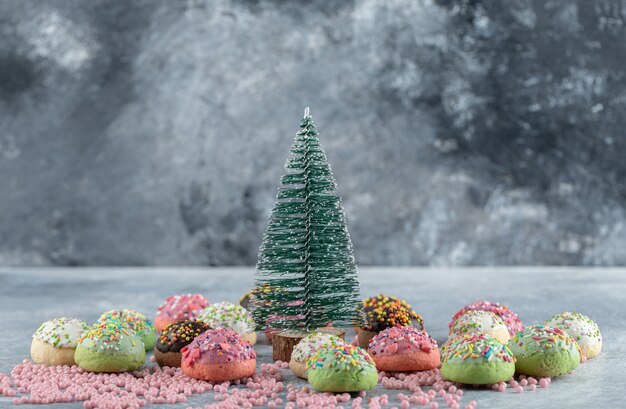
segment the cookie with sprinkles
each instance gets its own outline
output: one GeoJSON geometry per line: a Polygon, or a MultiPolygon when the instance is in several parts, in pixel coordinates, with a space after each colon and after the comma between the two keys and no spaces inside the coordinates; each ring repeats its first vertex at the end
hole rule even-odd
{"type": "Polygon", "coordinates": [[[579,346],[573,338],[559,328],[540,325],[530,326],[519,332],[510,340],[509,346],[516,358],[516,371],[521,374],[544,377],[560,376],[571,372],[577,367],[583,358],[582,353],[579,346]]]}
{"type": "Polygon", "coordinates": [[[602,337],[598,325],[588,317],[582,314],[575,312],[564,312],[555,315],[545,322],[545,325],[559,328],[572,337],[578,344],[583,354],[587,358],[592,358],[596,356],[601,352],[602,346],[602,337]]]}
{"type": "Polygon", "coordinates": [[[31,356],[34,362],[46,365],[75,365],[74,355],[78,340],[89,327],[84,321],[78,319],[63,317],[52,319],[41,324],[32,337],[31,350],[31,356]]]}
{"type": "Polygon", "coordinates": [[[442,353],[441,376],[448,381],[478,385],[492,384],[510,380],[515,372],[515,358],[512,351],[504,344],[495,338],[482,334],[474,334],[450,339],[442,353]]]}
{"type": "Polygon", "coordinates": [[[319,349],[307,362],[306,368],[309,382],[314,389],[320,392],[355,392],[372,389],[378,384],[378,373],[373,360],[362,348],[346,344],[338,346],[326,346],[319,349]]]}
{"type": "Polygon", "coordinates": [[[210,304],[209,300],[200,294],[181,294],[171,296],[166,299],[163,304],[158,307],[154,322],[156,330],[160,332],[169,324],[174,322],[186,320],[194,320],[199,313],[210,304]]]}
{"type": "Polygon", "coordinates": [[[484,334],[497,339],[504,344],[507,344],[510,339],[510,335],[507,327],[504,321],[498,316],[492,312],[483,310],[468,310],[457,318],[454,323],[450,328],[449,337],[456,337],[477,334],[484,334]]]}
{"type": "Polygon", "coordinates": [[[250,313],[244,308],[238,305],[227,302],[220,302],[209,306],[199,313],[196,320],[205,322],[209,327],[214,328],[222,327],[236,331],[246,340],[252,344],[256,343],[257,337],[255,330],[255,323],[250,313]]]}
{"type": "Polygon", "coordinates": [[[100,322],[110,320],[118,321],[132,329],[141,339],[146,351],[152,350],[154,348],[156,341],[156,332],[154,323],[143,314],[137,311],[130,309],[125,309],[121,310],[113,310],[103,313],[98,320],[100,322]]]}
{"type": "Polygon", "coordinates": [[[511,310],[506,306],[496,302],[481,300],[466,306],[459,310],[453,317],[450,323],[448,324],[449,328],[453,327],[457,319],[468,311],[473,310],[480,310],[493,312],[503,320],[508,329],[511,338],[515,333],[524,329],[523,324],[518,315],[511,310]]]}
{"type": "Polygon", "coordinates": [[[362,301],[361,324],[358,333],[358,337],[359,345],[366,350],[370,340],[381,331],[388,328],[396,326],[411,326],[419,329],[423,329],[424,325],[422,317],[413,310],[409,304],[405,301],[392,296],[379,295],[367,298],[362,301]]]}
{"type": "Polygon", "coordinates": [[[334,335],[320,332],[316,332],[308,335],[298,342],[293,349],[289,365],[290,368],[295,375],[301,378],[307,379],[306,366],[307,361],[321,348],[327,346],[331,346],[331,347],[343,345],[344,341],[340,338],[334,335]]]}
{"type": "Polygon", "coordinates": [[[368,352],[375,362],[377,369],[381,371],[398,372],[406,372],[430,370],[439,367],[441,362],[437,342],[424,331],[411,327],[396,326],[381,331],[378,335],[371,339],[368,348],[368,352]]]}
{"type": "Polygon", "coordinates": [[[85,332],[79,340],[76,349],[75,360],[78,365],[85,370],[91,372],[124,372],[137,370],[145,364],[145,348],[139,336],[131,329],[119,321],[108,320],[106,321],[98,322],[85,332]]]}
{"type": "Polygon", "coordinates": [[[181,367],[183,373],[192,378],[210,381],[227,381],[252,376],[256,370],[256,353],[249,342],[244,339],[240,334],[232,330],[224,328],[217,328],[206,331],[195,338],[187,345],[181,349],[182,358],[181,367]]]}
{"type": "Polygon", "coordinates": [[[169,324],[160,334],[156,342],[156,346],[154,351],[156,362],[161,366],[180,367],[182,357],[181,350],[192,342],[196,337],[210,329],[208,325],[201,321],[194,321],[186,320],[169,324]]]}

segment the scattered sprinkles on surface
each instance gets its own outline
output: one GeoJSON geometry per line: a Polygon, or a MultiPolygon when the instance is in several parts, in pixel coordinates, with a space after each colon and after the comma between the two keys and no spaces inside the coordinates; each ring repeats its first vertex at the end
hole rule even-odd
{"type": "MultiPolygon", "coordinates": [[[[353,396],[347,393],[317,393],[307,386],[299,386],[283,382],[284,370],[288,369],[288,364],[280,361],[261,365],[258,373],[253,376],[230,382],[215,383],[190,378],[184,375],[180,368],[168,368],[150,367],[130,373],[114,374],[91,374],[76,366],[68,367],[48,367],[25,360],[22,364],[16,366],[9,375],[0,373],[0,395],[12,397],[15,404],[41,404],[75,402],[83,402],[84,409],[105,408],[139,408],[151,404],[164,404],[185,403],[190,396],[209,392],[212,402],[193,407],[200,409],[217,409],[250,408],[255,406],[298,408],[313,408],[342,407],[379,409],[396,405],[402,409],[418,405],[432,409],[447,407],[452,408],[476,409],[477,403],[472,400],[463,405],[464,391],[454,383],[442,379],[438,369],[411,373],[396,373],[378,372],[379,384],[390,392],[373,395],[365,391],[353,396]]],[[[547,388],[551,378],[536,379],[522,375],[517,380],[491,385],[492,389],[500,391],[534,391],[538,388],[547,388]]]]}
{"type": "Polygon", "coordinates": [[[33,335],[33,338],[51,345],[57,348],[75,348],[78,341],[85,331],[89,329],[87,323],[79,319],[62,317],[43,322],[33,335]]]}

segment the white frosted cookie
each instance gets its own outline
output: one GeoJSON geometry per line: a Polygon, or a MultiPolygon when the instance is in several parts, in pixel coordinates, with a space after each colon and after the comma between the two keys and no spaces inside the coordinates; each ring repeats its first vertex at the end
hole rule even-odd
{"type": "Polygon", "coordinates": [[[305,337],[296,344],[292,352],[291,359],[289,363],[290,369],[299,377],[307,379],[306,368],[306,364],[308,359],[318,352],[319,349],[326,346],[339,346],[344,344],[344,341],[340,338],[331,334],[318,332],[310,334],[305,337]]]}
{"type": "Polygon", "coordinates": [[[211,329],[222,328],[230,329],[240,334],[246,340],[253,345],[256,341],[255,323],[251,315],[246,309],[241,306],[227,302],[219,302],[211,305],[202,310],[195,320],[205,322],[211,329]]]}
{"type": "Polygon", "coordinates": [[[35,333],[33,334],[31,346],[31,357],[37,363],[48,365],[75,365],[74,354],[78,340],[89,327],[84,321],[78,319],[61,317],[42,323],[35,333]]]}
{"type": "Polygon", "coordinates": [[[555,315],[546,321],[545,325],[559,328],[573,338],[578,344],[583,354],[587,358],[592,358],[596,356],[601,352],[602,346],[602,337],[597,324],[587,316],[576,312],[565,312],[555,315]]]}
{"type": "Polygon", "coordinates": [[[507,344],[510,339],[509,331],[504,321],[498,316],[492,312],[481,310],[469,310],[458,317],[450,329],[450,337],[453,338],[469,335],[477,335],[484,334],[497,339],[504,344],[507,344]]]}

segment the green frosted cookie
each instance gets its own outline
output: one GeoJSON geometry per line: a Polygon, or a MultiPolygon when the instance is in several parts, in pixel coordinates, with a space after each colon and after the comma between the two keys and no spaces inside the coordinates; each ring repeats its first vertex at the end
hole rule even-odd
{"type": "Polygon", "coordinates": [[[155,327],[151,320],[141,313],[131,309],[124,309],[122,310],[113,310],[103,313],[100,317],[98,321],[99,322],[110,320],[118,321],[134,331],[140,338],[144,346],[146,351],[152,350],[156,343],[156,332],[155,327]]]}
{"type": "Polygon", "coordinates": [[[483,334],[477,334],[451,339],[446,345],[442,358],[441,374],[444,379],[455,382],[479,385],[511,380],[515,372],[515,359],[508,347],[496,339],[483,334]]]}
{"type": "Polygon", "coordinates": [[[134,331],[118,321],[110,320],[94,324],[79,340],[75,354],[75,361],[82,368],[90,372],[120,372],[131,371],[141,368],[145,362],[145,351],[143,343],[134,331]]]}
{"type": "Polygon", "coordinates": [[[307,361],[307,373],[309,382],[314,389],[321,392],[354,392],[373,389],[378,384],[378,372],[372,359],[364,349],[345,344],[338,346],[327,345],[323,347],[307,361]]]}
{"type": "Polygon", "coordinates": [[[560,329],[541,325],[527,327],[522,331],[516,333],[509,343],[509,347],[516,357],[516,371],[519,373],[534,376],[549,377],[567,374],[576,368],[581,360],[581,351],[575,340],[560,329]]]}

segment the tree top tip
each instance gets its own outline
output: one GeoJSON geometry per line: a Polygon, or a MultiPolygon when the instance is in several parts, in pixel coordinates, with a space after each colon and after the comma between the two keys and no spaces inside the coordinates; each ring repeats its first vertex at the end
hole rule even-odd
{"type": "Polygon", "coordinates": [[[310,116],[309,109],[309,107],[306,107],[304,111],[304,116],[305,118],[309,116],[310,116]]]}

